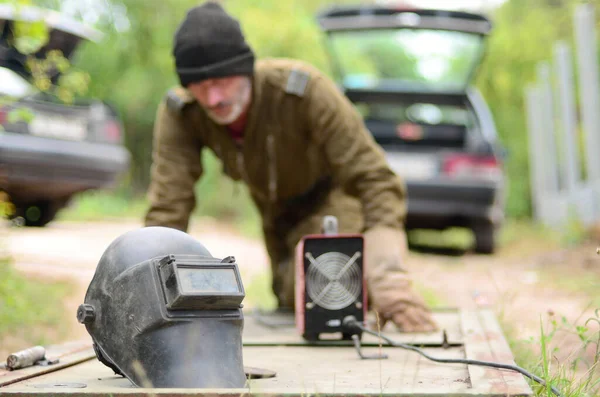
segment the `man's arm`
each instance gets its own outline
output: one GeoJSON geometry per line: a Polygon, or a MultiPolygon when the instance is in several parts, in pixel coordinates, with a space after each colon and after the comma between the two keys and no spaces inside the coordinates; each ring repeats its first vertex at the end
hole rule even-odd
{"type": "Polygon", "coordinates": [[[154,130],[153,149],[153,163],[151,169],[151,181],[148,193],[150,207],[145,217],[145,226],[164,226],[187,231],[190,216],[195,206],[195,199],[194,186],[202,173],[201,156],[202,144],[199,137],[191,131],[182,118],[182,114],[187,109],[178,109],[174,106],[167,106],[168,99],[160,103],[157,113],[154,130]]]}

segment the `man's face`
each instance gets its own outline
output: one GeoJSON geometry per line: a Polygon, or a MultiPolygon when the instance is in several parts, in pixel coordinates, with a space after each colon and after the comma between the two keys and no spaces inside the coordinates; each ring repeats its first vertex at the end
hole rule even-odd
{"type": "Polygon", "coordinates": [[[212,120],[219,124],[225,125],[234,123],[247,108],[250,102],[251,96],[251,81],[249,76],[230,76],[228,77],[208,79],[198,82],[192,83],[187,87],[207,113],[212,120]]]}

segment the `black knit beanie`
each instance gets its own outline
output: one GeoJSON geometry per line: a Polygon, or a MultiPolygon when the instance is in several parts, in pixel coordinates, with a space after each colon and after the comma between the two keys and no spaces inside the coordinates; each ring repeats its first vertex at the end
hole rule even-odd
{"type": "Polygon", "coordinates": [[[173,53],[175,60],[176,70],[182,86],[205,79],[237,75],[253,75],[255,57],[253,52],[245,40],[238,21],[230,16],[218,3],[208,2],[200,6],[190,9],[175,35],[173,53]]]}

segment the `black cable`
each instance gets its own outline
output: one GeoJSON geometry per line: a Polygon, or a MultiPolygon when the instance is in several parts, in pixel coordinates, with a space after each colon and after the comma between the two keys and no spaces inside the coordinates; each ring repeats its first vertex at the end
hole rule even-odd
{"type": "Polygon", "coordinates": [[[348,333],[352,333],[356,334],[358,330],[379,337],[392,346],[414,351],[420,354],[431,361],[442,363],[458,363],[462,364],[483,366],[516,371],[542,385],[549,388],[557,397],[563,397],[561,393],[553,386],[548,386],[544,380],[533,374],[518,366],[485,361],[466,359],[443,359],[430,356],[421,349],[411,345],[396,342],[378,332],[372,331],[365,327],[353,316],[347,316],[343,321],[343,325],[348,333]]]}

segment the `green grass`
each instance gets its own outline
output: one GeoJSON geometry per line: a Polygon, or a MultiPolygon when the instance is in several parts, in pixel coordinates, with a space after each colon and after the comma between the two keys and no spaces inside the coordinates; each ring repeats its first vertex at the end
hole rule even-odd
{"type": "MultiPolygon", "coordinates": [[[[564,317],[559,320],[550,315],[546,322],[540,320],[540,333],[538,338],[520,339],[515,326],[505,321],[499,316],[505,334],[515,358],[516,364],[540,377],[548,384],[555,387],[566,397],[588,397],[600,395],[600,329],[600,308],[593,316],[589,318],[581,325],[570,324],[564,317]],[[568,345],[569,354],[562,362],[557,360],[556,356],[563,347],[566,335],[576,336],[577,346],[568,345]]],[[[554,396],[549,389],[534,382],[529,381],[536,396],[554,396]]]]}
{"type": "Polygon", "coordinates": [[[561,232],[529,220],[507,219],[502,227],[499,240],[500,246],[513,246],[517,244],[528,245],[542,245],[548,248],[557,247],[564,244],[565,238],[561,232]]]}
{"type": "Polygon", "coordinates": [[[0,259],[0,307],[0,342],[8,337],[18,337],[19,342],[31,344],[43,344],[50,343],[65,336],[68,330],[64,321],[65,312],[63,303],[72,287],[66,282],[49,282],[25,276],[14,270],[7,259],[0,259]]]}
{"type": "Polygon", "coordinates": [[[473,243],[472,233],[468,230],[463,228],[451,228],[443,231],[420,229],[410,231],[407,235],[409,242],[416,245],[438,248],[445,248],[461,250],[467,250],[473,243]]]}
{"type": "Polygon", "coordinates": [[[130,194],[122,190],[112,191],[98,190],[100,191],[89,191],[76,195],[68,207],[59,212],[58,219],[69,221],[102,221],[132,219],[141,220],[147,208],[147,201],[143,197],[130,194]]]}
{"type": "Polygon", "coordinates": [[[256,308],[264,310],[274,310],[277,306],[277,301],[275,296],[272,292],[270,271],[254,278],[247,283],[244,283],[244,287],[246,294],[244,301],[244,305],[251,308],[256,308]]]}
{"type": "MultiPolygon", "coordinates": [[[[585,232],[581,225],[576,222],[569,222],[567,226],[559,230],[547,227],[528,220],[512,219],[508,218],[502,226],[498,238],[498,254],[503,255],[515,255],[532,254],[547,250],[558,249],[576,244],[582,241],[585,236],[585,232]]],[[[469,250],[474,244],[474,236],[469,229],[456,227],[441,231],[420,229],[413,230],[407,235],[411,244],[436,248],[447,248],[459,250],[469,250]]]]}
{"type": "Polygon", "coordinates": [[[425,302],[429,307],[433,309],[445,307],[447,306],[447,302],[439,296],[436,290],[427,287],[420,283],[414,282],[413,285],[416,292],[423,298],[425,302]]]}

